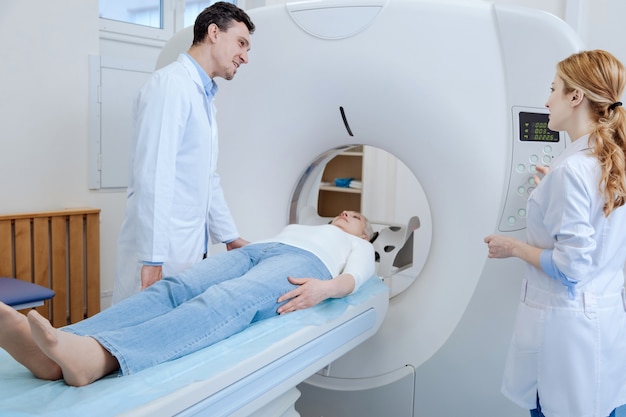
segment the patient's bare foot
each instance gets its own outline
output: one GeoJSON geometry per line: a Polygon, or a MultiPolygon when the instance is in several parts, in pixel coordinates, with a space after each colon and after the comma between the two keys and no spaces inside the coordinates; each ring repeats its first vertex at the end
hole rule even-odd
{"type": "Polygon", "coordinates": [[[77,386],[83,386],[89,384],[118,369],[119,365],[116,359],[93,338],[85,336],[81,336],[55,329],[47,320],[33,309],[28,314],[28,320],[34,341],[44,353],[61,367],[64,380],[68,385],[77,386]]]}
{"type": "Polygon", "coordinates": [[[61,368],[47,356],[43,353],[34,341],[31,335],[31,330],[27,318],[22,314],[0,301],[0,346],[4,349],[17,361],[23,365],[37,377],[42,379],[51,380],[57,380],[62,378],[61,368]]]}

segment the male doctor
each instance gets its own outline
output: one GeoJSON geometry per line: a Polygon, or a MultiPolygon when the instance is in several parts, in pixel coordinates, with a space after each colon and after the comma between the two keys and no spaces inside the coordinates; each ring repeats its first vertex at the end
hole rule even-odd
{"type": "Polygon", "coordinates": [[[223,194],[216,169],[218,152],[218,135],[215,116],[214,98],[218,88],[214,80],[217,76],[231,81],[240,66],[248,62],[251,35],[256,27],[244,11],[229,3],[218,2],[202,11],[195,21],[193,42],[189,50],[178,57],[177,61],[157,71],[140,91],[135,102],[134,146],[131,151],[131,165],[125,216],[118,241],[117,269],[113,297],[114,304],[158,281],[163,276],[172,276],[201,260],[208,250],[209,243],[226,243],[228,251],[249,243],[240,237],[223,194]]]}

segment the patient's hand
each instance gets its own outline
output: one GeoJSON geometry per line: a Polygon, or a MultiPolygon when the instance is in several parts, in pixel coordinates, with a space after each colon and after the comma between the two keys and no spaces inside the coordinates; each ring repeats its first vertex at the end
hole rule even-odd
{"type": "Polygon", "coordinates": [[[341,298],[351,293],[355,287],[355,278],[350,274],[344,273],[330,280],[323,280],[312,278],[288,278],[291,283],[299,287],[281,296],[277,301],[279,303],[289,300],[276,311],[281,314],[311,307],[329,298],[341,298]]]}
{"type": "Polygon", "coordinates": [[[142,283],[141,289],[143,290],[147,288],[162,278],[162,266],[158,265],[159,266],[147,265],[143,265],[141,269],[141,285],[142,283]]]}
{"type": "Polygon", "coordinates": [[[332,280],[323,280],[312,278],[298,278],[288,277],[290,282],[298,287],[281,296],[277,301],[279,303],[289,300],[276,311],[281,314],[311,307],[330,297],[330,295],[333,284],[332,280]]]}

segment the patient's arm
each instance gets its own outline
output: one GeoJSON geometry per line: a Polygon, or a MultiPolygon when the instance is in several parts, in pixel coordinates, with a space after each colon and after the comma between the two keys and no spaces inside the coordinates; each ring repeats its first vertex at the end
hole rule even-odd
{"type": "Polygon", "coordinates": [[[355,284],[354,277],[350,274],[342,274],[330,280],[322,280],[314,278],[297,278],[289,277],[289,281],[299,287],[281,296],[277,301],[281,303],[287,300],[290,300],[276,310],[281,314],[311,307],[329,298],[340,298],[349,294],[354,290],[355,284]]]}

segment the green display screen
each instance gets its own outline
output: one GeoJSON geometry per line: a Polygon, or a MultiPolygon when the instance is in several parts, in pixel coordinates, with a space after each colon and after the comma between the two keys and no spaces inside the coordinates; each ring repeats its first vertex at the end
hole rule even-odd
{"type": "Polygon", "coordinates": [[[560,138],[559,133],[548,128],[548,114],[524,112],[519,112],[520,138],[521,141],[540,142],[559,142],[560,138]]]}

